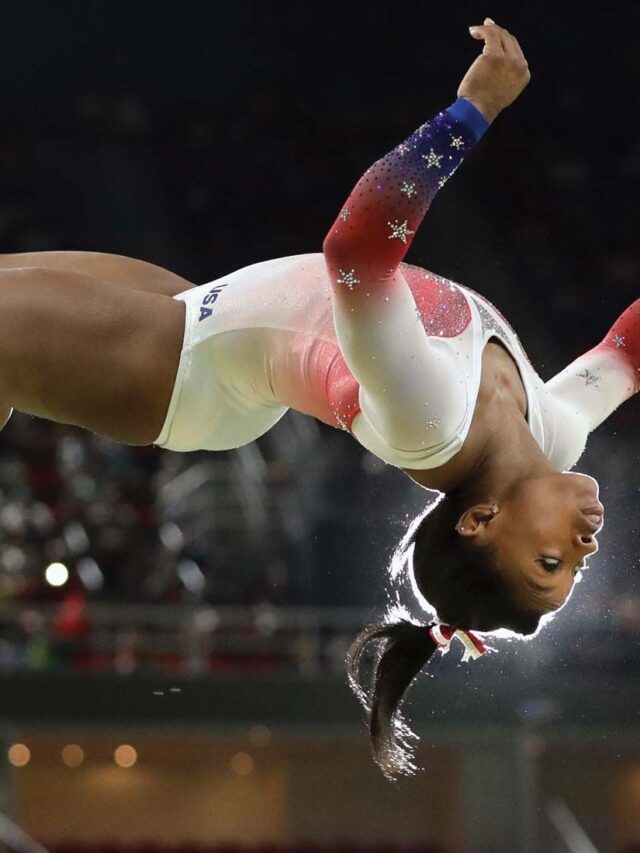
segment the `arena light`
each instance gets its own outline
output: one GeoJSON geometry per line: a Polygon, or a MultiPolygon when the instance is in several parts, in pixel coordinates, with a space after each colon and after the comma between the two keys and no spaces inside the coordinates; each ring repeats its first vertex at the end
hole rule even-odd
{"type": "Polygon", "coordinates": [[[101,589],[104,583],[104,576],[97,563],[91,556],[85,556],[77,561],[76,569],[81,581],[87,590],[94,591],[101,589]]]}
{"type": "Polygon", "coordinates": [[[79,767],[84,762],[84,752],[80,746],[75,744],[68,744],[63,749],[61,755],[63,763],[68,767],[73,768],[79,767]]]}
{"type": "Polygon", "coordinates": [[[178,553],[184,545],[184,536],[180,528],[173,522],[165,522],[159,529],[159,538],[167,550],[178,553]]]}
{"type": "Polygon", "coordinates": [[[7,533],[19,533],[23,532],[25,525],[25,511],[18,503],[7,503],[0,511],[0,523],[7,533]]]}
{"type": "Polygon", "coordinates": [[[37,529],[40,534],[49,534],[55,526],[55,518],[54,514],[48,505],[40,501],[36,501],[30,506],[29,519],[32,525],[37,529]]]}
{"type": "Polygon", "coordinates": [[[204,593],[206,586],[206,579],[196,562],[188,558],[184,558],[179,561],[177,568],[177,572],[180,579],[187,590],[195,595],[200,595],[204,593]]]}
{"type": "Polygon", "coordinates": [[[261,724],[256,724],[250,728],[248,735],[249,740],[253,746],[262,747],[267,745],[271,742],[272,736],[270,729],[266,726],[261,724]]]}
{"type": "Polygon", "coordinates": [[[61,587],[69,580],[69,573],[67,568],[64,564],[57,562],[53,562],[45,569],[45,577],[47,582],[54,587],[61,587]]]}
{"type": "Polygon", "coordinates": [[[208,607],[201,607],[196,609],[193,616],[193,623],[196,630],[200,632],[205,633],[215,630],[219,626],[220,618],[216,611],[212,608],[208,607]]]}
{"type": "Polygon", "coordinates": [[[117,765],[122,768],[129,768],[135,765],[138,757],[136,749],[129,745],[123,744],[116,749],[114,753],[114,760],[117,765]]]}
{"type": "Polygon", "coordinates": [[[74,554],[81,554],[88,550],[90,543],[86,530],[78,521],[72,521],[66,525],[63,531],[63,537],[68,549],[74,554]]]}
{"type": "Polygon", "coordinates": [[[0,557],[0,563],[5,570],[11,573],[18,573],[26,566],[27,558],[24,549],[12,545],[8,545],[1,550],[0,557]]]}
{"type": "Polygon", "coordinates": [[[247,776],[253,771],[254,763],[253,758],[247,753],[243,752],[234,753],[230,763],[232,771],[237,775],[242,776],[247,776]]]}
{"type": "Polygon", "coordinates": [[[15,743],[9,748],[7,753],[9,762],[15,767],[21,767],[25,766],[29,763],[31,756],[29,748],[25,744],[15,743]]]}

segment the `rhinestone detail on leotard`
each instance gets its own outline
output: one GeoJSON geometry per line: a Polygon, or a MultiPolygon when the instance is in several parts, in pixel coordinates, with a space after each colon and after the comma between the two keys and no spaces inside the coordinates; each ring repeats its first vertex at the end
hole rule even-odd
{"type": "Polygon", "coordinates": [[[483,335],[486,335],[488,331],[493,335],[497,336],[502,340],[508,343],[508,338],[503,328],[491,314],[478,300],[474,300],[480,316],[482,325],[483,335]]]}

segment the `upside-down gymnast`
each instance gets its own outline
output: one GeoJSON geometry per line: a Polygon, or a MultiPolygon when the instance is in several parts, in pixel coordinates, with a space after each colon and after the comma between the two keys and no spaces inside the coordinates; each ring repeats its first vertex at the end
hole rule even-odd
{"type": "Polygon", "coordinates": [[[374,755],[387,776],[411,770],[398,709],[404,691],[438,647],[446,651],[454,636],[463,641],[469,658],[485,649],[476,633],[507,629],[521,636],[535,633],[543,617],[563,607],[586,557],[597,550],[596,535],[604,520],[595,479],[568,471],[581,456],[588,434],[640,388],[640,299],[623,313],[599,343],[546,383],[538,377],[506,319],[480,294],[402,261],[430,202],[499,113],[517,97],[529,81],[528,66],[516,39],[489,19],[470,32],[485,45],[460,84],[457,101],[422,126],[364,173],[330,228],[320,252],[260,262],[199,286],[143,261],[97,253],[49,252],[0,256],[0,422],[6,422],[12,409],[87,429],[121,442],[183,451],[232,449],[260,437],[292,408],[349,431],[358,442],[385,462],[402,468],[416,483],[444,494],[413,526],[403,543],[413,586],[423,606],[436,614],[429,626],[403,621],[368,626],[357,638],[348,657],[351,682],[368,708],[374,755]],[[370,642],[381,644],[370,689],[361,691],[357,674],[362,653],[370,642]]]}

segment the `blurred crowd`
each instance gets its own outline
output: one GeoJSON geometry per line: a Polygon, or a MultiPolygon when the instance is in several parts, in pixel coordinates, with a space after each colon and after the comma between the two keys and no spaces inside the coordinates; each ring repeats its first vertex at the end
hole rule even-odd
{"type": "MultiPolygon", "coordinates": [[[[260,529],[253,537],[244,502],[234,514],[229,478],[243,476],[228,453],[212,464],[210,453],[174,454],[153,447],[129,447],[70,427],[15,413],[0,435],[0,602],[57,603],[62,633],[69,613],[77,620],[88,602],[268,605],[375,606],[384,601],[383,569],[408,520],[430,498],[343,436],[320,425],[299,438],[268,436],[258,443],[257,480],[247,479],[249,490],[260,490],[260,529]],[[209,464],[212,491],[226,470],[229,501],[189,493],[171,506],[172,484],[195,466],[209,464]],[[45,573],[52,564],[63,564],[69,577],[53,586],[45,573]]],[[[256,87],[242,102],[215,116],[185,102],[168,115],[133,90],[81,96],[62,122],[51,113],[34,126],[17,122],[0,135],[0,252],[81,249],[130,255],[164,265],[198,284],[262,259],[320,249],[325,229],[354,182],[375,157],[406,137],[423,119],[414,100],[397,100],[387,114],[355,109],[320,127],[303,99],[289,102],[283,89],[256,87]]],[[[441,194],[408,259],[483,291],[507,316],[544,379],[601,338],[620,311],[639,294],[640,246],[631,229],[639,217],[640,147],[630,137],[616,159],[603,165],[596,145],[586,149],[575,137],[574,128],[586,119],[589,106],[571,91],[559,92],[543,126],[519,112],[517,121],[498,125],[463,171],[458,188],[441,194]]],[[[612,521],[604,530],[600,578],[593,584],[594,602],[630,630],[640,632],[640,595],[635,589],[633,541],[638,532],[640,406],[635,399],[614,415],[577,467],[599,477],[612,521]]]]}

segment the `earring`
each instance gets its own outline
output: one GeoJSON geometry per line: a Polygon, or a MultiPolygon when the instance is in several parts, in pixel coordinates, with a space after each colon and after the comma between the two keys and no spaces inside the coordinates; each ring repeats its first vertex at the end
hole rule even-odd
{"type": "Polygon", "coordinates": [[[500,511],[500,509],[498,505],[494,503],[491,507],[492,514],[495,515],[499,513],[500,511]]]}

